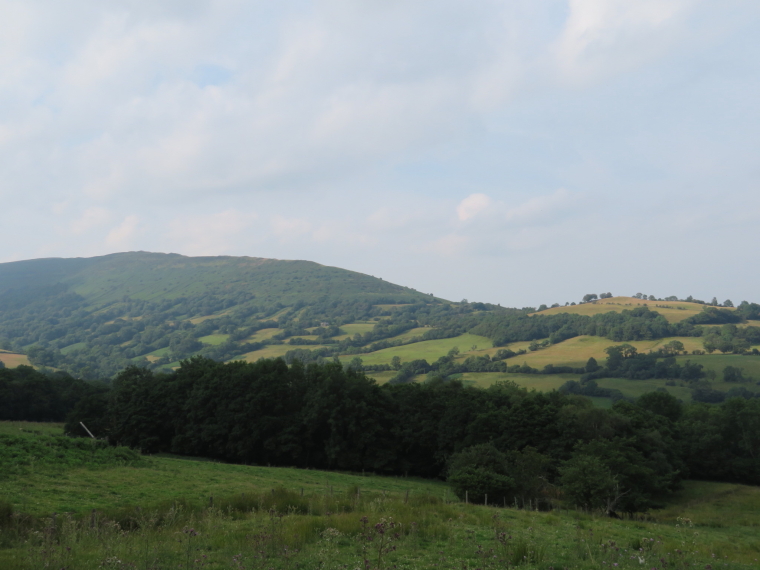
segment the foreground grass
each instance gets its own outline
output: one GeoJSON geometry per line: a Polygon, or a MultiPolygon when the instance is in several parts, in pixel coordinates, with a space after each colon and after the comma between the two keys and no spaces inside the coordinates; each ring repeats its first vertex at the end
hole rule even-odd
{"type": "MultiPolygon", "coordinates": [[[[726,513],[704,514],[713,524],[703,527],[687,505],[675,505],[668,514],[676,520],[613,520],[571,511],[537,512],[451,503],[433,496],[359,492],[351,488],[340,496],[323,493],[306,495],[280,488],[273,491],[217,499],[213,504],[182,500],[130,509],[94,511],[84,516],[61,515],[46,517],[24,527],[23,519],[14,519],[1,531],[0,567],[9,570],[39,568],[236,568],[345,568],[358,569],[403,568],[407,569],[440,568],[459,569],[524,567],[545,569],[556,568],[755,568],[760,554],[756,515],[740,521],[731,520],[726,513]],[[731,526],[714,525],[714,518],[731,526]]],[[[756,489],[741,488],[733,494],[756,505],[760,496],[756,489]]],[[[705,487],[694,492],[704,499],[705,487]]],[[[702,500],[708,510],[711,501],[702,500]]]]}
{"type": "MultiPolygon", "coordinates": [[[[51,469],[44,462],[24,476],[6,476],[0,483],[0,568],[10,570],[57,568],[72,570],[97,568],[140,569],[180,568],[285,569],[473,569],[523,567],[527,569],[688,568],[756,568],[760,552],[760,488],[718,483],[690,482],[662,508],[632,520],[612,520],[558,507],[550,513],[470,505],[457,502],[443,482],[281,468],[229,465],[177,457],[149,457],[138,466],[107,464],[75,466],[70,462],[51,469]]],[[[61,425],[0,422],[0,436],[26,438],[31,443],[46,442],[60,433],[61,425]]]]}

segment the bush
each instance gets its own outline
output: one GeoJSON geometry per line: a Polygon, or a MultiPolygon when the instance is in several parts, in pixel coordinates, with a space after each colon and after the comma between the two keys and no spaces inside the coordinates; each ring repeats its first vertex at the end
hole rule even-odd
{"type": "Polygon", "coordinates": [[[516,491],[515,481],[508,474],[508,465],[507,456],[490,444],[481,444],[467,448],[461,452],[454,455],[450,462],[448,481],[456,495],[462,500],[467,496],[472,503],[484,503],[487,495],[491,503],[503,503],[507,498],[510,502],[516,491]]]}

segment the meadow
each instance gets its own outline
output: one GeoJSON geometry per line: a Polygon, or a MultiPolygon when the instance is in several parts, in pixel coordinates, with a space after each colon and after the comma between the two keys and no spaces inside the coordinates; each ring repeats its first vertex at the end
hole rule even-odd
{"type": "MultiPolygon", "coordinates": [[[[662,508],[623,521],[564,508],[560,497],[553,498],[554,509],[547,511],[464,504],[440,481],[215,463],[188,458],[147,456],[133,466],[106,463],[79,465],[63,462],[56,472],[42,465],[26,476],[5,474],[0,482],[0,568],[11,570],[47,568],[86,569],[94,568],[143,569],[181,568],[284,569],[474,569],[523,567],[527,569],[690,568],[754,569],[760,556],[760,489],[741,485],[687,481],[682,491],[664,499],[662,508]]],[[[0,436],[20,434],[30,440],[57,437],[60,425],[0,422],[0,436]]]]}

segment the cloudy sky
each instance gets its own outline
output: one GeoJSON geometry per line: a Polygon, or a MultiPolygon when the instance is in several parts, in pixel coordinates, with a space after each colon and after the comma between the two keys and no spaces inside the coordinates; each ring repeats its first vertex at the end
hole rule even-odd
{"type": "Polygon", "coordinates": [[[588,291],[760,300],[757,247],[760,234],[760,11],[758,0],[306,0],[0,1],[0,195],[2,210],[0,261],[57,256],[87,256],[131,250],[304,259],[360,271],[453,300],[465,298],[517,306],[577,300],[588,291]]]}

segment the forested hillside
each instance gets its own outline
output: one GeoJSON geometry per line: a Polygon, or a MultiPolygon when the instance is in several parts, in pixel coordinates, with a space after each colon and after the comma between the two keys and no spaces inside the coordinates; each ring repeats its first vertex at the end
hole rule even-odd
{"type": "Polygon", "coordinates": [[[431,296],[363,274],[304,261],[287,261],[242,257],[189,257],[173,254],[134,252],[91,258],[32,260],[0,264],[0,348],[27,354],[34,365],[57,367],[86,378],[107,377],[130,363],[139,362],[148,366],[160,366],[203,351],[219,359],[228,359],[257,348],[259,344],[246,340],[266,325],[285,327],[297,317],[297,332],[328,320],[332,323],[350,322],[375,305],[436,301],[431,296]],[[213,333],[229,335],[225,344],[197,340],[213,333]]]}

